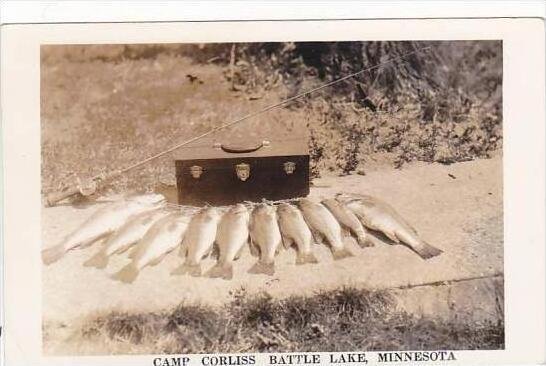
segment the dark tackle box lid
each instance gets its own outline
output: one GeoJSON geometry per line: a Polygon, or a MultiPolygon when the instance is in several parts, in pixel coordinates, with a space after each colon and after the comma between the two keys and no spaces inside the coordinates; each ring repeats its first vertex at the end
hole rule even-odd
{"type": "Polygon", "coordinates": [[[284,120],[273,123],[260,123],[260,121],[244,121],[240,124],[214,134],[190,144],[178,150],[174,155],[174,160],[216,159],[233,158],[284,156],[308,155],[308,131],[303,121],[292,121],[284,120]]]}

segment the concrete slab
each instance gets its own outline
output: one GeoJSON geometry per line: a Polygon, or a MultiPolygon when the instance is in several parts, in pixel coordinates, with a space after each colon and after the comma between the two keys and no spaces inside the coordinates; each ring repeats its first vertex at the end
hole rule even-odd
{"type": "MultiPolygon", "coordinates": [[[[313,187],[311,195],[315,197],[327,197],[339,192],[358,192],[373,195],[388,202],[417,229],[424,240],[445,251],[441,256],[425,261],[405,247],[385,244],[363,250],[354,243],[350,246],[356,256],[335,262],[326,247],[318,245],[314,247],[320,263],[314,265],[296,266],[294,250],[280,252],[277,261],[277,271],[273,277],[246,274],[256,260],[246,251],[236,264],[234,280],[171,276],[170,272],[181,262],[175,253],[168,255],[158,266],[145,268],[133,284],[127,286],[108,277],[129,262],[125,255],[114,257],[105,271],[85,267],[81,264],[99,249],[99,244],[69,253],[57,263],[43,267],[43,321],[68,322],[72,319],[108,310],[149,311],[174,306],[182,302],[220,305],[231,300],[233,292],[244,287],[247,293],[266,291],[277,298],[297,294],[309,294],[319,290],[336,288],[343,285],[372,288],[389,288],[479,276],[486,277],[503,273],[503,244],[502,161],[501,156],[490,159],[448,165],[415,163],[400,170],[388,169],[374,171],[364,176],[329,177],[318,180],[322,188],[313,187]]],[[[42,213],[43,247],[54,245],[66,234],[83,222],[98,206],[78,209],[70,206],[44,208],[42,213]]],[[[407,309],[419,309],[421,295],[416,290],[415,303],[407,305],[407,309]]],[[[466,309],[472,312],[472,303],[467,301],[466,309]]],[[[206,260],[206,267],[213,266],[213,260],[206,260]]],[[[464,293],[480,292],[479,285],[476,290],[464,293]]]]}

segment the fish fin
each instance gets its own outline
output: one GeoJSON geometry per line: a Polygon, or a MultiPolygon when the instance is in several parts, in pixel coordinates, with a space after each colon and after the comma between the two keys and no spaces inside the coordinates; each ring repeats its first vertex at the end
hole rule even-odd
{"type": "Polygon", "coordinates": [[[324,244],[324,240],[323,236],[319,232],[315,230],[311,230],[312,236],[314,240],[314,243],[318,245],[323,244],[324,244]]]}
{"type": "Polygon", "coordinates": [[[412,231],[413,231],[414,234],[419,235],[417,229],[416,229],[411,225],[407,223],[406,222],[406,226],[412,231]]]}
{"type": "Polygon", "coordinates": [[[42,260],[44,264],[48,265],[59,260],[59,259],[63,257],[66,252],[65,248],[62,244],[58,244],[58,245],[42,250],[42,260]]]}
{"type": "Polygon", "coordinates": [[[189,244],[187,242],[186,245],[181,245],[178,253],[179,257],[184,258],[187,256],[188,248],[189,248],[189,244]]]}
{"type": "Polygon", "coordinates": [[[210,253],[210,258],[218,260],[220,255],[220,250],[218,244],[215,242],[212,247],[210,253]]]}
{"type": "Polygon", "coordinates": [[[202,258],[204,259],[208,258],[212,258],[215,250],[214,242],[207,250],[204,254],[202,258]]]}
{"type": "Polygon", "coordinates": [[[148,265],[151,266],[155,266],[157,265],[166,257],[167,253],[165,253],[163,254],[149,262],[148,265]]]}
{"type": "Polygon", "coordinates": [[[282,240],[284,248],[287,249],[288,249],[294,244],[294,240],[284,235],[281,235],[282,240]]]}
{"type": "Polygon", "coordinates": [[[302,265],[307,263],[311,263],[315,264],[319,262],[313,253],[303,253],[298,255],[296,259],[296,265],[302,265]]]}
{"type": "Polygon", "coordinates": [[[100,269],[104,268],[107,266],[109,258],[103,250],[101,250],[85,262],[83,264],[84,266],[89,267],[94,267],[100,269]]]}
{"type": "Polygon", "coordinates": [[[347,228],[348,227],[342,226],[341,227],[341,231],[342,237],[352,237],[351,233],[350,232],[347,228]]]}
{"type": "Polygon", "coordinates": [[[251,239],[250,239],[249,243],[249,247],[251,255],[255,257],[259,257],[261,251],[259,246],[251,239]]]}
{"type": "Polygon", "coordinates": [[[368,235],[358,235],[356,239],[359,246],[363,248],[370,247],[374,247],[374,243],[373,240],[370,239],[368,235]]]}
{"type": "Polygon", "coordinates": [[[242,245],[240,249],[238,251],[234,258],[236,260],[240,259],[241,256],[243,251],[244,251],[245,245],[242,245]]]}
{"type": "Polygon", "coordinates": [[[436,256],[437,256],[444,252],[440,249],[428,244],[424,242],[421,242],[420,245],[411,247],[411,249],[417,253],[421,258],[425,259],[429,259],[436,256]]]}
{"type": "Polygon", "coordinates": [[[381,231],[387,238],[396,243],[400,243],[400,241],[396,235],[396,234],[392,232],[382,231],[381,231]]]}
{"type": "Polygon", "coordinates": [[[184,263],[178,267],[173,271],[170,273],[173,275],[181,275],[188,274],[194,277],[200,277],[202,274],[202,268],[200,264],[190,264],[184,263]]]}
{"type": "Polygon", "coordinates": [[[140,223],[142,226],[147,225],[156,220],[153,214],[151,214],[156,212],[152,211],[152,212],[148,212],[146,213],[147,215],[140,223]]]}
{"type": "Polygon", "coordinates": [[[122,254],[127,251],[134,245],[136,244],[136,240],[135,242],[130,243],[121,247],[113,253],[117,255],[122,254]]]}
{"type": "Polygon", "coordinates": [[[218,263],[207,272],[207,276],[211,278],[222,278],[227,280],[231,280],[233,277],[233,267],[231,263],[218,263]]]}
{"type": "Polygon", "coordinates": [[[80,244],[78,247],[78,248],[82,249],[87,248],[96,243],[100,241],[108,236],[113,232],[110,231],[105,233],[104,233],[93,238],[80,244]]]}
{"type": "Polygon", "coordinates": [[[343,248],[339,249],[332,249],[332,253],[334,260],[338,260],[349,257],[353,257],[354,255],[353,253],[346,248],[343,248]]]}
{"type": "Polygon", "coordinates": [[[124,267],[118,272],[112,275],[111,278],[125,283],[132,283],[137,277],[139,273],[139,272],[138,268],[132,263],[130,263],[124,267]]]}
{"type": "Polygon", "coordinates": [[[274,262],[268,263],[258,261],[248,271],[248,273],[255,274],[263,274],[267,275],[272,276],[275,274],[275,269],[274,262]]]}
{"type": "Polygon", "coordinates": [[[387,245],[391,245],[393,244],[385,235],[380,232],[375,231],[373,232],[367,232],[367,240],[371,245],[369,246],[379,246],[387,244],[387,245]]]}

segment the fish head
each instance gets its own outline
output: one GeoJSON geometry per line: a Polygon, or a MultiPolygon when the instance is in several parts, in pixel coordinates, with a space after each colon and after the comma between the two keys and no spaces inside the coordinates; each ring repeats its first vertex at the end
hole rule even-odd
{"type": "Polygon", "coordinates": [[[237,204],[234,206],[232,206],[226,214],[226,218],[230,216],[238,221],[243,221],[248,225],[250,221],[250,214],[247,208],[244,204],[237,204]]]}
{"type": "Polygon", "coordinates": [[[201,211],[201,215],[206,218],[213,219],[217,219],[220,217],[220,213],[218,209],[214,207],[210,206],[212,207],[207,207],[202,210],[204,211],[201,211]]]}
{"type": "Polygon", "coordinates": [[[172,221],[173,221],[179,224],[187,224],[191,221],[192,215],[188,215],[187,213],[181,212],[174,212],[171,217],[172,221]]]}
{"type": "Polygon", "coordinates": [[[166,206],[166,201],[159,201],[161,202],[154,203],[149,206],[155,211],[163,208],[166,206]]]}
{"type": "Polygon", "coordinates": [[[241,203],[239,203],[232,206],[231,211],[235,213],[238,212],[248,211],[245,205],[241,203]]]}
{"type": "Polygon", "coordinates": [[[336,200],[341,201],[349,201],[356,200],[368,202],[375,202],[379,201],[375,198],[369,195],[354,193],[338,193],[336,196],[336,200]]]}
{"type": "Polygon", "coordinates": [[[277,206],[276,210],[278,214],[282,214],[290,212],[294,210],[295,208],[294,206],[288,203],[282,203],[277,206]]]}
{"type": "Polygon", "coordinates": [[[338,193],[335,197],[335,199],[336,201],[341,203],[348,204],[348,203],[360,200],[360,198],[358,195],[350,193],[338,193]]]}
{"type": "Polygon", "coordinates": [[[339,202],[335,200],[337,199],[329,198],[321,201],[322,204],[328,207],[334,207],[338,205],[339,203],[339,202]]]}
{"type": "Polygon", "coordinates": [[[316,207],[316,205],[318,204],[311,200],[306,198],[303,198],[299,200],[298,199],[297,206],[303,209],[308,208],[308,209],[316,207]]]}
{"type": "Polygon", "coordinates": [[[277,212],[275,206],[265,203],[260,203],[255,207],[253,212],[258,215],[262,215],[267,216],[273,215],[277,212]]]}
{"type": "Polygon", "coordinates": [[[276,206],[272,205],[266,205],[264,209],[267,215],[273,216],[276,215],[276,206]]]}
{"type": "Polygon", "coordinates": [[[161,220],[166,222],[167,221],[175,219],[182,216],[182,212],[177,210],[170,212],[161,219],[161,220]]]}
{"type": "Polygon", "coordinates": [[[141,195],[133,197],[131,200],[137,203],[142,204],[158,204],[162,203],[166,201],[165,197],[163,195],[155,193],[148,193],[150,194],[141,195]]]}
{"type": "Polygon", "coordinates": [[[354,199],[342,203],[342,204],[359,217],[373,215],[373,205],[370,205],[370,203],[362,200],[354,199]]]}
{"type": "Polygon", "coordinates": [[[248,221],[249,217],[249,213],[247,207],[243,204],[239,203],[231,207],[227,214],[229,214],[246,218],[248,221]]]}

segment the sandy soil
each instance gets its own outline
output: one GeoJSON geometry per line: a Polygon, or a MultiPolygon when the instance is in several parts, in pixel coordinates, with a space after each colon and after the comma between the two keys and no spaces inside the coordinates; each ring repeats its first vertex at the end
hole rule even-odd
{"type": "MultiPolygon", "coordinates": [[[[496,158],[449,165],[414,163],[400,170],[380,169],[363,176],[329,177],[320,179],[310,193],[315,197],[330,196],[337,192],[359,192],[374,195],[390,203],[413,224],[426,241],[445,251],[441,256],[425,261],[405,247],[386,244],[360,250],[353,241],[351,248],[356,256],[334,262],[327,248],[316,244],[314,248],[321,263],[314,265],[294,266],[295,254],[293,250],[280,252],[277,262],[277,271],[273,277],[246,274],[256,260],[246,251],[236,265],[234,280],[171,276],[170,272],[179,264],[180,260],[175,253],[168,255],[158,266],[145,268],[133,284],[127,286],[108,277],[128,262],[125,255],[112,258],[106,271],[83,267],[82,263],[100,248],[98,244],[86,249],[72,251],[58,262],[43,268],[43,318],[45,322],[67,324],[79,317],[109,310],[141,311],[163,309],[184,302],[198,302],[218,305],[230,300],[233,291],[243,288],[249,293],[265,291],[276,297],[307,293],[347,285],[362,286],[372,288],[388,288],[465,278],[494,276],[493,281],[502,281],[503,265],[503,249],[502,158],[496,158]]],[[[415,312],[443,311],[434,302],[441,302],[448,311],[459,305],[461,310],[472,314],[478,308],[487,313],[493,310],[490,282],[470,281],[459,283],[446,289],[435,286],[420,286],[410,290],[398,290],[404,307],[415,312]]],[[[54,245],[67,233],[74,229],[96,209],[97,205],[84,208],[62,206],[42,209],[43,247],[54,245]]],[[[207,260],[206,267],[212,266],[213,260],[207,260]]]]}

